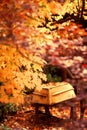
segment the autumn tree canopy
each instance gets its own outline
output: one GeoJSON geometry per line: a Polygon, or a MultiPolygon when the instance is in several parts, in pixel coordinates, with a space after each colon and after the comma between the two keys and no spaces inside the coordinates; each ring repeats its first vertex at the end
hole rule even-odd
{"type": "Polygon", "coordinates": [[[81,1],[79,0],[64,0],[66,1],[60,0],[59,1],[53,0],[30,0],[32,1],[24,0],[19,1],[15,0],[2,0],[0,3],[0,57],[0,90],[1,88],[0,97],[0,101],[4,101],[2,100],[5,99],[5,102],[12,101],[10,102],[16,101],[17,97],[18,98],[18,102],[22,102],[23,100],[23,90],[27,88],[37,88],[37,85],[39,89],[40,89],[42,82],[42,80],[46,80],[46,75],[43,73],[42,66],[47,62],[54,65],[57,64],[61,65],[65,67],[69,67],[73,66],[76,61],[76,60],[80,59],[79,61],[81,64],[84,60],[84,58],[79,57],[76,59],[72,61],[70,56],[74,55],[75,57],[77,50],[79,54],[81,51],[83,54],[86,49],[85,46],[82,50],[79,45],[82,45],[82,40],[83,42],[82,36],[86,35],[86,31],[82,28],[81,29],[81,25],[77,26],[73,21],[76,16],[82,18],[84,14],[84,11],[86,7],[86,0],[81,1]],[[69,56],[70,59],[63,62],[63,57],[67,56],[65,57],[69,56]],[[76,47],[79,46],[79,49],[76,47]],[[78,40],[79,42],[75,41],[78,40]]]}

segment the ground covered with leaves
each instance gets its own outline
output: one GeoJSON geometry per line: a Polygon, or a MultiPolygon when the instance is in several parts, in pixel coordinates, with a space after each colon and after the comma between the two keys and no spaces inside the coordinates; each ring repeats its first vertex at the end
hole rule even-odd
{"type": "MultiPolygon", "coordinates": [[[[68,107],[66,107],[62,105],[60,106],[54,107],[50,109],[50,110],[52,114],[52,116],[49,116],[40,112],[37,116],[37,113],[36,115],[33,107],[24,108],[23,106],[23,108],[21,111],[17,111],[17,113],[13,115],[7,115],[7,119],[4,120],[4,123],[0,123],[0,127],[2,130],[6,129],[7,130],[12,130],[10,129],[15,130],[61,130],[59,129],[64,130],[72,130],[76,129],[81,130],[86,130],[87,128],[87,112],[85,112],[84,119],[80,120],[79,118],[79,114],[78,113],[78,118],[73,120],[72,119],[71,120],[69,116],[70,108],[68,107]]],[[[79,110],[79,106],[77,109],[77,114],[79,110]]],[[[43,111],[43,108],[42,109],[43,111]]]]}

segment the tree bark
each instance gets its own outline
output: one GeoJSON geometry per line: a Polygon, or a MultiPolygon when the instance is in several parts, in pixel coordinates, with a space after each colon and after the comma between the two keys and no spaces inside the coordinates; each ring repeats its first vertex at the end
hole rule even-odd
{"type": "Polygon", "coordinates": [[[82,6],[81,15],[81,19],[83,19],[83,14],[85,7],[85,0],[82,0],[82,6]]]}

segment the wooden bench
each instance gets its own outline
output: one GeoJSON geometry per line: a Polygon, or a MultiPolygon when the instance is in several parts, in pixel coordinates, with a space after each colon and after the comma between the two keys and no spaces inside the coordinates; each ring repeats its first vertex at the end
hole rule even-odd
{"type": "Polygon", "coordinates": [[[72,113],[75,112],[75,105],[74,100],[75,100],[76,96],[74,90],[74,88],[69,83],[65,82],[59,82],[55,83],[50,83],[44,84],[42,89],[39,91],[37,91],[37,90],[33,92],[32,97],[32,103],[35,108],[36,115],[37,114],[39,113],[39,109],[40,107],[44,107],[45,108],[45,112],[47,115],[51,115],[50,111],[49,110],[50,107],[58,106],[59,104],[64,103],[65,107],[67,105],[70,106],[71,107],[71,117],[72,116],[76,115],[75,114],[73,115],[72,113]],[[70,105],[70,101],[74,102],[72,103],[71,104],[71,106],[70,105]],[[74,104],[73,106],[72,104],[74,104]]]}

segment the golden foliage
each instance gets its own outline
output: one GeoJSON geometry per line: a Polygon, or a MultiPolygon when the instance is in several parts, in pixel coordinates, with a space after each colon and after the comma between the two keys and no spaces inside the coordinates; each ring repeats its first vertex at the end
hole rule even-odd
{"type": "MultiPolygon", "coordinates": [[[[19,53],[19,52],[16,48],[9,45],[1,44],[0,47],[0,101],[3,102],[14,102],[18,104],[21,103],[23,103],[24,99],[23,90],[25,86],[31,89],[31,88],[35,88],[39,89],[41,88],[42,80],[46,80],[46,77],[42,70],[43,61],[39,63],[39,62],[38,58],[38,57],[32,55],[32,54],[27,58],[19,53]],[[34,62],[34,60],[38,61],[38,62],[34,62]],[[33,60],[33,56],[34,58],[33,60]]],[[[39,57],[40,61],[42,60],[39,57]]]]}

